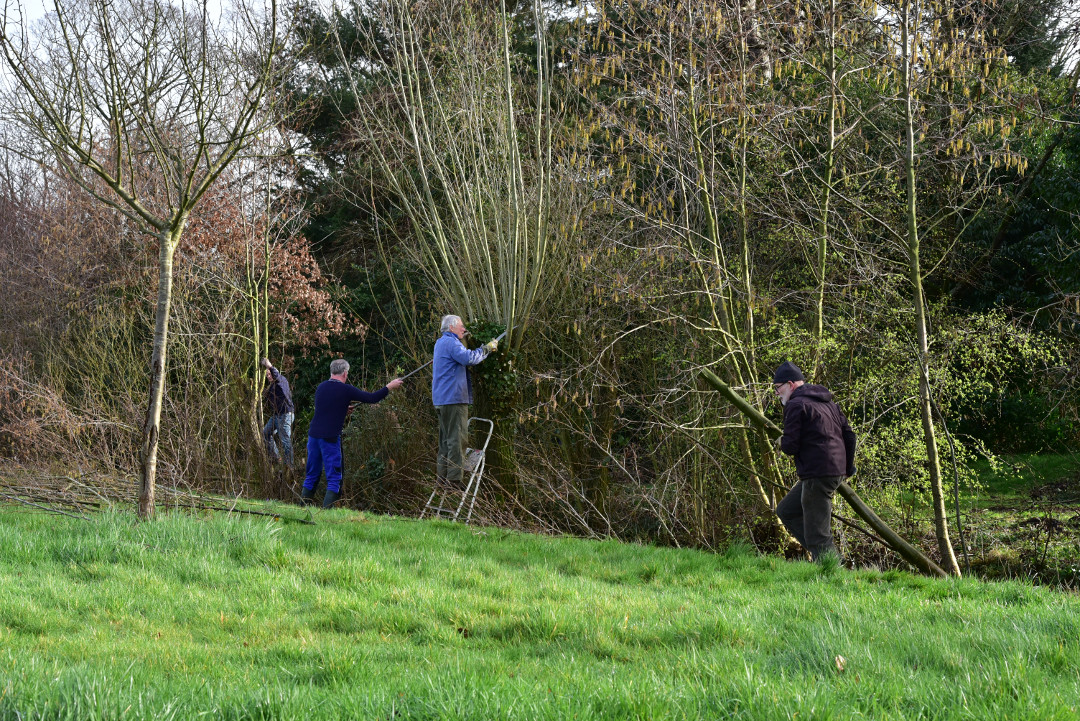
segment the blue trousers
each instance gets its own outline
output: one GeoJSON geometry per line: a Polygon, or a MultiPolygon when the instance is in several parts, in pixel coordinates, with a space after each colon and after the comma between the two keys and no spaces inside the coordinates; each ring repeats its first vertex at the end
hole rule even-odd
{"type": "Polygon", "coordinates": [[[340,439],[328,439],[308,437],[307,458],[304,488],[310,491],[314,489],[324,468],[327,482],[327,490],[340,493],[342,474],[342,461],[340,439]]]}

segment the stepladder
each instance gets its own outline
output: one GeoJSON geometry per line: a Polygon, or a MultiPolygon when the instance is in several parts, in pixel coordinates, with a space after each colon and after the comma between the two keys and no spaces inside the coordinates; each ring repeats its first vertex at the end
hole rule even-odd
{"type": "Polygon", "coordinates": [[[427,516],[458,521],[463,510],[468,506],[464,522],[468,524],[473,513],[486,462],[486,451],[493,433],[494,425],[493,420],[477,417],[469,417],[467,424],[467,431],[471,431],[475,422],[487,424],[487,431],[480,448],[467,448],[462,461],[462,479],[469,478],[462,489],[461,484],[437,478],[432,492],[420,515],[421,520],[427,516]]]}

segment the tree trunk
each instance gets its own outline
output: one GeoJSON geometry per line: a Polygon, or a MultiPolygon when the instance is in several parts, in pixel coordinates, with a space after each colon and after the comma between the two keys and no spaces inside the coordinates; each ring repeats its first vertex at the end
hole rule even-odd
{"type": "Polygon", "coordinates": [[[764,36],[759,18],[758,0],[747,0],[745,9],[748,19],[748,31],[746,35],[746,44],[751,54],[750,61],[761,66],[761,72],[765,81],[771,80],[773,73],[771,56],[767,40],[764,36]]]}
{"type": "Polygon", "coordinates": [[[829,22],[830,26],[829,45],[828,78],[830,89],[828,112],[828,128],[825,177],[822,189],[821,216],[820,221],[815,272],[817,284],[817,296],[815,301],[814,358],[810,376],[811,380],[817,380],[822,359],[824,326],[826,278],[826,263],[829,235],[829,217],[835,161],[836,140],[837,90],[835,39],[836,5],[835,1],[830,4],[829,22]]]}
{"type": "MultiPolygon", "coordinates": [[[[267,495],[288,499],[290,490],[286,481],[283,485],[276,483],[267,445],[262,432],[267,419],[263,411],[263,396],[266,388],[265,371],[261,365],[261,358],[269,358],[268,293],[267,285],[270,273],[270,258],[269,227],[262,236],[263,264],[256,275],[256,261],[258,257],[254,243],[247,245],[246,280],[247,300],[251,334],[250,339],[251,359],[254,375],[248,407],[248,432],[250,436],[251,451],[247,465],[250,475],[258,478],[267,495]]],[[[280,460],[284,461],[284,450],[279,441],[280,460]]],[[[269,216],[270,203],[267,197],[265,208],[269,216]]]]}
{"type": "MultiPolygon", "coordinates": [[[[959,576],[961,572],[950,541],[935,428],[931,413],[930,387],[928,372],[929,360],[927,327],[918,258],[918,245],[908,249],[911,260],[911,278],[914,289],[918,345],[919,399],[932,495],[935,531],[937,538],[943,567],[951,574],[959,576]]],[[[911,221],[909,217],[909,233],[911,221]]]]}
{"type": "Polygon", "coordinates": [[[184,222],[183,218],[160,238],[158,296],[155,317],[155,327],[151,365],[151,377],[148,408],[144,424],[141,457],[142,472],[139,499],[138,516],[143,519],[151,519],[154,513],[156,469],[161,414],[165,383],[166,356],[172,290],[174,253],[180,239],[184,222]]]}
{"type": "Polygon", "coordinates": [[[920,264],[915,175],[915,135],[913,101],[910,25],[912,21],[911,4],[909,0],[904,5],[902,38],[903,50],[903,78],[906,142],[904,158],[907,200],[907,250],[910,279],[912,284],[918,346],[919,399],[933,502],[934,523],[943,568],[952,575],[960,576],[961,572],[950,541],[942,487],[941,472],[930,400],[928,334],[920,264]]]}
{"type": "MultiPolygon", "coordinates": [[[[477,417],[487,417],[496,424],[486,452],[485,476],[490,476],[502,490],[515,500],[523,502],[521,487],[517,473],[515,446],[515,436],[518,425],[516,416],[491,417],[495,415],[489,403],[477,402],[476,413],[477,417]]],[[[489,427],[484,423],[478,423],[474,429],[470,427],[470,441],[477,445],[469,447],[480,447],[489,427]]]]}
{"type": "Polygon", "coordinates": [[[617,345],[608,353],[604,354],[600,361],[606,376],[604,384],[596,391],[598,398],[598,408],[596,412],[596,441],[603,449],[603,453],[593,452],[596,473],[590,479],[588,490],[589,500],[602,519],[607,532],[611,532],[610,520],[608,516],[608,498],[610,490],[611,475],[610,464],[607,455],[611,450],[616,413],[615,406],[617,395],[615,384],[616,371],[614,367],[617,345]]]}
{"type": "MultiPolygon", "coordinates": [[[[474,404],[470,411],[471,416],[489,419],[494,422],[494,429],[486,452],[485,477],[494,481],[507,495],[522,502],[521,487],[517,472],[515,448],[515,438],[518,426],[516,409],[520,407],[520,395],[516,387],[514,371],[507,364],[508,355],[494,354],[483,362],[489,365],[484,370],[492,375],[483,378],[473,375],[474,404]],[[506,385],[491,381],[491,377],[503,381],[506,385]],[[498,368],[489,367],[497,364],[498,368]]],[[[468,447],[480,448],[489,428],[486,423],[470,424],[468,447]]],[[[515,370],[526,372],[523,367],[515,370]]]]}

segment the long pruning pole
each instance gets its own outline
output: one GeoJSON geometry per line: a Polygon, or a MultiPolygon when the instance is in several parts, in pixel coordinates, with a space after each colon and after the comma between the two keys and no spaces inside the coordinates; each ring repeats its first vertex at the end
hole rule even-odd
{"type": "MultiPolygon", "coordinates": [[[[433,359],[403,376],[400,379],[404,380],[433,364],[433,359]]],[[[512,329],[508,329],[492,340],[497,342],[502,340],[510,331],[512,329]]],[[[513,327],[517,329],[517,326],[513,327]]]]}
{"type": "MultiPolygon", "coordinates": [[[[889,527],[855,492],[845,481],[838,486],[838,491],[858,515],[879,534],[886,544],[908,562],[926,574],[942,577],[949,576],[945,571],[889,527]]],[[[755,425],[759,427],[768,437],[775,439],[783,435],[783,431],[730,386],[707,369],[702,369],[701,375],[712,387],[730,402],[755,425]]]]}

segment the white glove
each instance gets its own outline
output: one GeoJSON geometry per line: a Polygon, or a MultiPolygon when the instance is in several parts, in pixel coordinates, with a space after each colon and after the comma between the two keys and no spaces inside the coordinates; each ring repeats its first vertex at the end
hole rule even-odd
{"type": "Polygon", "coordinates": [[[494,339],[489,342],[482,347],[488,352],[492,353],[497,350],[499,341],[496,339],[494,339]]]}

